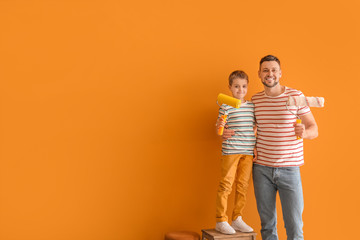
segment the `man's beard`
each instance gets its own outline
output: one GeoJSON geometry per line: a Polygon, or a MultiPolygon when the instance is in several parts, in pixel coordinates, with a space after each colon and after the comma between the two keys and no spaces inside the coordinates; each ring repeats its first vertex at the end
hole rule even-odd
{"type": "Polygon", "coordinates": [[[264,80],[264,83],[262,80],[263,85],[267,87],[272,88],[276,86],[279,82],[280,81],[275,81],[272,85],[266,84],[264,80]]]}

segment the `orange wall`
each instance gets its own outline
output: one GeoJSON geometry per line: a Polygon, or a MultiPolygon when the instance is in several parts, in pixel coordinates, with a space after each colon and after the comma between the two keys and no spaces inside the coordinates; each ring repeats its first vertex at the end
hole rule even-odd
{"type": "MultiPolygon", "coordinates": [[[[312,109],[321,131],[317,140],[305,140],[305,164],[302,168],[303,186],[305,195],[304,230],[306,239],[354,239],[359,213],[358,179],[359,159],[357,154],[359,127],[355,124],[358,106],[360,38],[359,0],[332,1],[183,1],[110,1],[105,0],[81,1],[20,1],[1,0],[0,5],[0,122],[1,147],[0,174],[0,239],[5,240],[21,240],[162,239],[165,232],[183,229],[197,231],[214,226],[215,197],[219,175],[220,142],[215,135],[214,125],[217,114],[216,96],[219,92],[228,93],[226,80],[230,72],[236,69],[244,69],[250,76],[249,97],[262,89],[257,73],[259,59],[270,52],[281,59],[283,71],[282,84],[302,90],[307,96],[322,96],[326,98],[325,109],[312,109]]],[[[244,219],[260,234],[260,223],[251,186],[244,219]]],[[[281,219],[278,231],[281,239],[286,239],[281,219]]]]}

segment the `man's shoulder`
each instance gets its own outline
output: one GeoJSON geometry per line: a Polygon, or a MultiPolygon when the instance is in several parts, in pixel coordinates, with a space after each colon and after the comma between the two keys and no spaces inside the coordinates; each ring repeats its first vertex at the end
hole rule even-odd
{"type": "Polygon", "coordinates": [[[287,95],[292,96],[299,96],[304,94],[299,90],[289,87],[288,88],[287,86],[285,91],[287,95]]]}

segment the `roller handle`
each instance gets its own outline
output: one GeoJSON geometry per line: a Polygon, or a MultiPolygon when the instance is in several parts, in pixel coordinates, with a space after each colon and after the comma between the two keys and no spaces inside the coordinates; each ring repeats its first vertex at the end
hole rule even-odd
{"type": "MultiPolygon", "coordinates": [[[[302,121],[299,117],[297,120],[296,118],[296,123],[299,124],[303,123],[302,122],[302,121]]],[[[302,138],[298,136],[297,135],[297,140],[300,140],[302,138]]]]}
{"type": "MultiPolygon", "coordinates": [[[[219,127],[218,131],[218,135],[222,136],[223,134],[224,127],[219,127]]],[[[224,122],[226,122],[227,116],[228,115],[222,115],[221,118],[222,118],[224,122]]]]}

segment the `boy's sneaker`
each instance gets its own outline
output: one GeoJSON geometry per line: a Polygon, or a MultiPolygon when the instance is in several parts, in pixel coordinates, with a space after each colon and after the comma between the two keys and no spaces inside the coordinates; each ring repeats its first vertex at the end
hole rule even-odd
{"type": "Polygon", "coordinates": [[[217,222],[216,225],[215,230],[216,230],[224,234],[235,234],[236,232],[229,224],[229,223],[225,221],[223,222],[217,222]]]}
{"type": "Polygon", "coordinates": [[[233,221],[231,225],[233,229],[243,232],[253,232],[253,229],[249,226],[243,221],[241,216],[240,216],[236,218],[237,219],[233,221]]]}

